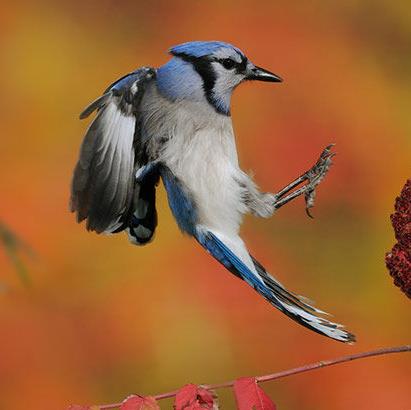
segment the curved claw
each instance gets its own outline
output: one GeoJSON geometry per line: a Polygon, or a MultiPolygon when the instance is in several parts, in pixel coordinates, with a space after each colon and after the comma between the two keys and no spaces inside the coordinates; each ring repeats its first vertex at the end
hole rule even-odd
{"type": "Polygon", "coordinates": [[[314,219],[313,215],[311,213],[310,209],[313,208],[315,199],[316,192],[314,188],[312,188],[312,189],[306,192],[305,195],[306,208],[305,209],[307,216],[313,219],[314,219]]]}
{"type": "Polygon", "coordinates": [[[310,210],[311,208],[306,207],[305,210],[306,214],[309,218],[314,219],[314,216],[312,215],[310,210]]]}

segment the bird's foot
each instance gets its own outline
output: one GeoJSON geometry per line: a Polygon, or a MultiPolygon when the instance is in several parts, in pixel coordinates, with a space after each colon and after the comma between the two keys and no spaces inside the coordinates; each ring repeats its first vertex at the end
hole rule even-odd
{"type": "Polygon", "coordinates": [[[307,171],[294,181],[284,188],[274,196],[274,204],[273,202],[274,209],[278,209],[287,203],[301,195],[304,195],[306,206],[306,212],[309,217],[312,217],[310,210],[313,207],[315,202],[316,188],[324,178],[332,164],[332,157],[336,154],[331,151],[334,145],[334,144],[329,144],[323,151],[314,166],[307,171]],[[292,190],[304,182],[307,182],[302,186],[294,191],[292,190]]]}
{"type": "Polygon", "coordinates": [[[324,178],[328,172],[332,164],[332,159],[336,154],[335,152],[331,152],[331,150],[335,144],[330,144],[324,149],[315,165],[308,171],[306,173],[307,178],[308,182],[305,186],[306,190],[304,194],[306,205],[306,212],[308,216],[312,218],[310,210],[314,205],[316,193],[315,189],[321,182],[324,178]]]}

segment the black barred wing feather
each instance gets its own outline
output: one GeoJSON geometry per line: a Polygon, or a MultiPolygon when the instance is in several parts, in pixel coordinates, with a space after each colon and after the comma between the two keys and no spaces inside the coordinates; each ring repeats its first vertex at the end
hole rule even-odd
{"type": "Polygon", "coordinates": [[[134,174],[135,167],[143,164],[135,164],[135,139],[140,138],[136,133],[136,126],[139,107],[147,83],[155,78],[155,69],[145,67],[127,75],[110,86],[103,95],[88,106],[79,117],[86,118],[97,109],[97,115],[91,124],[82,143],[79,159],[74,171],[71,190],[71,211],[76,212],[78,221],[87,220],[87,229],[98,233],[118,231],[124,224],[125,218],[129,215],[135,189],[134,174]]]}

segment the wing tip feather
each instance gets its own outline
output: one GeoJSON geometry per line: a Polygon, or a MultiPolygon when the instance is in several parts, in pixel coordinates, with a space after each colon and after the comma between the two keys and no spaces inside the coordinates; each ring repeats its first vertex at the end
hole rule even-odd
{"type": "Polygon", "coordinates": [[[108,92],[99,97],[88,105],[80,114],[79,117],[80,120],[87,118],[96,110],[102,107],[107,101],[111,95],[111,92],[108,92]]]}

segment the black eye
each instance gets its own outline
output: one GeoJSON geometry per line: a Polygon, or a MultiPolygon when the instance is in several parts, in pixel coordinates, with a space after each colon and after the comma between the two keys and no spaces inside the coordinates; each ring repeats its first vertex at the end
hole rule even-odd
{"type": "Polygon", "coordinates": [[[222,63],[223,67],[229,70],[234,68],[236,63],[232,59],[228,58],[221,60],[221,65],[222,63]]]}

